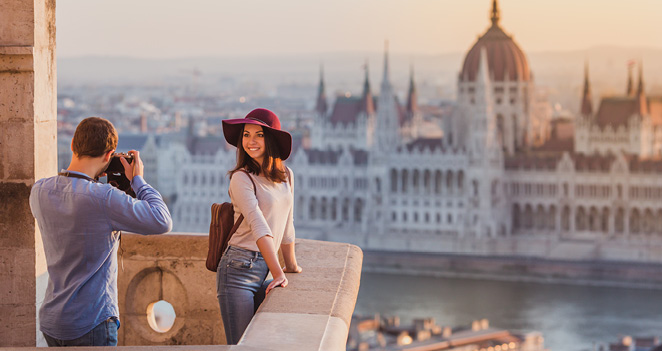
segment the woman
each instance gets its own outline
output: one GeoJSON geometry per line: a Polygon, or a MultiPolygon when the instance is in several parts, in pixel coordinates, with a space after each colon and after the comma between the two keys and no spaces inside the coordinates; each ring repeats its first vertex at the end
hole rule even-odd
{"type": "Polygon", "coordinates": [[[292,139],[290,134],[282,130],[277,116],[267,109],[254,109],[243,119],[223,120],[223,130],[226,141],[237,148],[237,164],[231,171],[229,193],[235,212],[235,222],[242,213],[244,219],[228,243],[228,248],[222,256],[217,272],[217,292],[228,345],[236,344],[242,336],[252,317],[266,295],[275,287],[286,287],[288,283],[285,273],[301,273],[295,257],[293,217],[293,172],[282,163],[291,153],[292,139]],[[280,267],[277,252],[280,246],[285,263],[284,269],[280,267]],[[273,280],[265,282],[268,272],[272,272],[273,280]]]}

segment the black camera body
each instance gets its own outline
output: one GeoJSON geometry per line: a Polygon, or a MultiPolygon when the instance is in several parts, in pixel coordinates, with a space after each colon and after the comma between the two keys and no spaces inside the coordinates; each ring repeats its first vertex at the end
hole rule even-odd
{"type": "Polygon", "coordinates": [[[131,181],[126,177],[125,172],[124,166],[121,162],[120,158],[125,158],[130,165],[133,161],[133,155],[125,153],[117,153],[112,156],[109,164],[105,171],[107,178],[107,182],[113,186],[123,191],[129,195],[135,198],[136,194],[131,187],[131,181]]]}

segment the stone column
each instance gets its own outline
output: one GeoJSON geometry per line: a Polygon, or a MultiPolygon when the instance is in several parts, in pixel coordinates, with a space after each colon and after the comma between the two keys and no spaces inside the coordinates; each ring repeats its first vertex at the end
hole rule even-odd
{"type": "Polygon", "coordinates": [[[0,347],[36,346],[37,337],[36,302],[42,300],[45,291],[46,267],[40,233],[29,207],[29,195],[32,184],[38,179],[57,173],[56,110],[55,13],[55,0],[9,0],[0,2],[0,297],[0,347]]]}

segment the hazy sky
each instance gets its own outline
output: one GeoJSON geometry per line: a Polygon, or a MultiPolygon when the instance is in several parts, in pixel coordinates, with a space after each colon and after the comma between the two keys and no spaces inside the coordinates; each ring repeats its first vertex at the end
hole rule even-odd
{"type": "MultiPolygon", "coordinates": [[[[87,55],[146,57],[242,56],[249,54],[277,54],[322,53],[345,51],[382,51],[384,39],[389,39],[391,52],[402,53],[435,54],[467,51],[488,25],[492,0],[180,0],[58,0],[57,5],[57,50],[59,58],[87,55]]],[[[500,0],[501,24],[526,51],[565,50],[583,49],[603,45],[662,48],[662,0],[500,0]]]]}

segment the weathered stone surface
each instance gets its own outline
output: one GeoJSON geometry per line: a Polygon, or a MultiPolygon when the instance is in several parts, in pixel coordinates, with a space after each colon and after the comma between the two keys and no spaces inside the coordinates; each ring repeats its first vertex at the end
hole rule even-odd
{"type": "Polygon", "coordinates": [[[12,1],[10,2],[4,1],[0,3],[0,45],[34,45],[34,39],[33,34],[34,32],[34,2],[30,1],[12,1]]]}
{"type": "Polygon", "coordinates": [[[344,350],[348,330],[359,289],[362,260],[362,251],[353,245],[305,240],[297,240],[296,251],[298,260],[305,270],[299,274],[288,274],[289,285],[285,288],[275,290],[265,299],[239,345],[256,346],[258,335],[267,336],[274,350],[344,350]],[[297,337],[304,338],[303,342],[295,343],[297,337]],[[319,333],[320,329],[324,329],[323,334],[319,333]]]}
{"type": "Polygon", "coordinates": [[[0,182],[0,213],[0,248],[34,248],[35,242],[35,232],[36,222],[30,211],[29,202],[30,187],[23,183],[0,182]]]}
{"type": "Polygon", "coordinates": [[[0,264],[5,269],[0,276],[0,290],[2,298],[0,302],[0,346],[23,346],[36,345],[36,302],[43,298],[44,290],[36,291],[36,277],[44,275],[45,267],[38,229],[29,208],[30,186],[36,179],[54,174],[56,170],[56,90],[55,57],[55,0],[19,0],[0,2],[0,106],[0,264]]]}
{"type": "Polygon", "coordinates": [[[348,332],[348,328],[342,320],[326,315],[315,315],[291,313],[274,313],[264,312],[256,315],[246,331],[239,345],[258,347],[268,340],[267,347],[273,350],[299,350],[303,351],[316,350],[344,350],[348,332]]]}
{"type": "Polygon", "coordinates": [[[22,304],[8,304],[0,303],[0,311],[4,312],[0,314],[0,346],[13,346],[17,347],[32,346],[35,344],[35,340],[36,334],[34,321],[36,312],[34,304],[20,303],[22,304]]]}
{"type": "MultiPolygon", "coordinates": [[[[28,123],[31,127],[34,114],[34,80],[35,76],[33,72],[0,71],[0,88],[4,92],[0,96],[0,115],[3,121],[14,121],[14,123],[28,123]]],[[[0,61],[5,62],[1,65],[7,66],[12,57],[0,56],[0,61]]],[[[29,141],[33,140],[33,135],[21,135],[29,141]]],[[[21,136],[17,130],[8,130],[21,136]]],[[[32,146],[26,151],[31,153],[32,146]]],[[[14,151],[18,151],[17,147],[14,151]]]]}
{"type": "Polygon", "coordinates": [[[120,270],[118,285],[121,317],[125,326],[124,331],[120,330],[120,344],[126,345],[219,344],[226,343],[216,293],[216,275],[206,270],[205,265],[208,237],[191,235],[176,235],[146,236],[124,233],[122,239],[124,270],[120,270]],[[177,316],[171,330],[165,333],[157,333],[150,328],[147,322],[146,310],[148,305],[162,299],[172,304],[177,316]]]}

